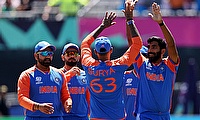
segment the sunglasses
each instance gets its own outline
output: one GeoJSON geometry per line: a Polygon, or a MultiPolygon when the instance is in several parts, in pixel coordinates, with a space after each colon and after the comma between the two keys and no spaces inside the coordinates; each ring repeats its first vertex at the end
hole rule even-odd
{"type": "Polygon", "coordinates": [[[45,57],[48,56],[53,56],[54,52],[50,51],[43,51],[41,52],[37,52],[37,54],[39,54],[45,57]]]}
{"type": "Polygon", "coordinates": [[[70,51],[69,52],[65,52],[64,55],[69,56],[67,57],[74,56],[76,57],[80,54],[78,52],[70,51]]]}

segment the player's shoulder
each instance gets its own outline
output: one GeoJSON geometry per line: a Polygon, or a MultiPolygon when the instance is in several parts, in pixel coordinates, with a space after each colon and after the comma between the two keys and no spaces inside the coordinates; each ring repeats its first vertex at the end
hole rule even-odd
{"type": "Polygon", "coordinates": [[[36,67],[34,66],[31,67],[23,71],[22,73],[30,73],[35,71],[36,67]]]}
{"type": "Polygon", "coordinates": [[[180,62],[180,58],[178,56],[178,63],[176,63],[168,56],[164,58],[163,57],[162,61],[167,62],[171,62],[173,64],[179,64],[180,62]]]}
{"type": "Polygon", "coordinates": [[[58,70],[64,73],[67,72],[64,68],[63,66],[62,68],[58,68],[58,70]]]}
{"type": "Polygon", "coordinates": [[[60,71],[60,69],[53,66],[50,66],[50,70],[51,69],[55,71],[60,71]]]}
{"type": "Polygon", "coordinates": [[[36,68],[37,67],[33,66],[27,69],[22,72],[21,71],[20,78],[26,77],[29,77],[31,74],[35,72],[36,68]]]}
{"type": "Polygon", "coordinates": [[[64,71],[63,73],[62,69],[54,67],[55,66],[50,66],[50,70],[54,72],[61,73],[59,74],[64,74],[64,71]]]}

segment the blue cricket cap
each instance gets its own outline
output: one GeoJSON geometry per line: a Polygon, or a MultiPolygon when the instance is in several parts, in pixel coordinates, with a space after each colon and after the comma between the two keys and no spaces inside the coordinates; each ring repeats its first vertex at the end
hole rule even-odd
{"type": "Polygon", "coordinates": [[[77,50],[79,53],[79,48],[76,44],[70,43],[67,44],[63,47],[62,54],[64,54],[68,48],[73,48],[77,50]]]}
{"type": "Polygon", "coordinates": [[[57,50],[55,49],[57,48],[53,45],[52,45],[49,43],[45,41],[42,41],[38,43],[35,45],[35,51],[33,52],[37,53],[39,51],[46,49],[48,47],[50,47],[52,50],[53,51],[57,50]]]}
{"type": "Polygon", "coordinates": [[[101,54],[109,52],[112,46],[110,40],[106,37],[102,37],[104,36],[96,38],[95,43],[95,50],[99,53],[101,54]]]}

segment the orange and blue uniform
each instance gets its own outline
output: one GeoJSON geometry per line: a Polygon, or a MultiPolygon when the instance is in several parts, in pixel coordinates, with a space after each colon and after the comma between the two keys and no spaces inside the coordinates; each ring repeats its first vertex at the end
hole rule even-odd
{"type": "Polygon", "coordinates": [[[124,102],[125,106],[126,116],[125,120],[136,120],[136,118],[134,114],[135,110],[135,104],[137,92],[138,85],[139,81],[137,76],[135,72],[133,71],[135,70],[131,70],[129,71],[125,71],[124,76],[124,83],[123,88],[124,102]]]}
{"type": "Polygon", "coordinates": [[[19,104],[25,108],[26,120],[49,119],[53,119],[62,120],[62,102],[64,105],[64,103],[70,96],[67,85],[66,80],[67,79],[71,78],[71,76],[66,76],[61,72],[57,69],[53,67],[50,67],[50,71],[46,73],[45,73],[40,70],[35,66],[34,66],[30,68],[21,73],[21,74],[18,81],[18,98],[19,104]],[[53,103],[54,110],[53,114],[45,114],[38,110],[34,112],[33,106],[35,102],[42,103],[53,103]]]}
{"type": "Polygon", "coordinates": [[[134,64],[134,68],[139,76],[139,84],[137,92],[136,105],[136,111],[139,118],[143,120],[150,119],[158,119],[158,116],[160,116],[160,119],[168,119],[170,118],[169,114],[170,114],[171,101],[172,93],[176,76],[179,64],[180,59],[176,65],[169,57],[165,58],[163,58],[160,64],[156,65],[150,63],[148,59],[141,55],[139,55],[136,59],[137,62],[134,64]]]}
{"type": "MultiPolygon", "coordinates": [[[[70,112],[68,113],[67,114],[64,110],[63,119],[66,120],[89,120],[89,105],[88,107],[89,101],[89,97],[88,84],[85,73],[83,70],[81,70],[80,75],[74,76],[70,79],[68,79],[68,82],[67,82],[70,94],[71,97],[73,102],[72,103],[72,108],[70,112]]],[[[64,72],[67,72],[64,68],[60,69],[64,72]]]]}
{"type": "Polygon", "coordinates": [[[96,60],[92,57],[92,51],[90,48],[91,45],[94,41],[95,40],[93,36],[88,35],[82,42],[81,47],[81,55],[83,68],[86,73],[86,77],[89,83],[90,99],[90,118],[93,119],[113,119],[117,120],[118,119],[122,119],[125,117],[125,113],[123,99],[123,88],[122,90],[123,84],[123,78],[125,70],[135,61],[135,59],[139,52],[141,47],[142,47],[142,42],[140,37],[136,37],[132,38],[133,43],[129,48],[124,54],[124,55],[117,59],[104,61],[96,60]]]}

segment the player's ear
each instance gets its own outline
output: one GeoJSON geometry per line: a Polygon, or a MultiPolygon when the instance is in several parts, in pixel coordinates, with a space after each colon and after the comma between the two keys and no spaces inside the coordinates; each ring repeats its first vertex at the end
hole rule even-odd
{"type": "Polygon", "coordinates": [[[166,49],[161,49],[161,54],[164,55],[166,51],[166,49]]]}
{"type": "Polygon", "coordinates": [[[110,52],[111,54],[113,51],[113,47],[111,47],[110,52]]]}
{"type": "Polygon", "coordinates": [[[34,56],[35,60],[38,60],[38,56],[40,56],[36,53],[34,53],[34,56]]]}
{"type": "Polygon", "coordinates": [[[80,61],[81,56],[79,54],[77,57],[78,62],[79,61],[80,61]]]}
{"type": "Polygon", "coordinates": [[[97,54],[97,52],[94,48],[94,52],[96,56],[97,54]]]}
{"type": "Polygon", "coordinates": [[[62,53],[61,56],[62,61],[64,61],[64,55],[62,53]]]}

